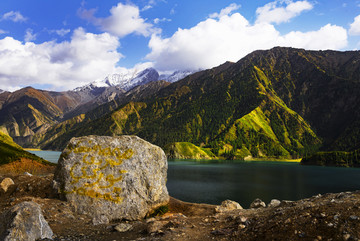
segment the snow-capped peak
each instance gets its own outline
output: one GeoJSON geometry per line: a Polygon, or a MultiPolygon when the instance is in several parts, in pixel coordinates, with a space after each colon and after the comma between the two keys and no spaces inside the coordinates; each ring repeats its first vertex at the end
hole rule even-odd
{"type": "Polygon", "coordinates": [[[188,70],[178,70],[180,71],[176,71],[170,74],[164,74],[160,75],[159,79],[162,80],[166,80],[164,81],[170,82],[172,83],[182,79],[189,75],[194,73],[198,71],[188,70]]]}
{"type": "Polygon", "coordinates": [[[109,87],[116,86],[126,91],[131,89],[136,86],[141,85],[148,83],[152,81],[163,80],[170,82],[175,82],[197,71],[184,70],[186,71],[175,71],[174,73],[166,74],[162,74],[160,77],[158,72],[153,68],[147,68],[142,70],[135,70],[121,73],[113,74],[109,75],[102,80],[98,80],[91,83],[87,85],[74,89],[74,91],[81,91],[88,90],[92,91],[96,89],[109,87]]]}

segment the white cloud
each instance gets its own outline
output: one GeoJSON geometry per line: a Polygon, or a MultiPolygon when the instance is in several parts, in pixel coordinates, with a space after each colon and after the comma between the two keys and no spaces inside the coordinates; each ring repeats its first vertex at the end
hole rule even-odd
{"type": "Polygon", "coordinates": [[[8,32],[7,31],[0,29],[0,34],[4,34],[8,32]]]}
{"type": "Polygon", "coordinates": [[[154,21],[154,24],[159,24],[161,22],[170,22],[173,20],[166,18],[160,18],[162,19],[158,18],[156,18],[152,21],[154,21]]]}
{"type": "Polygon", "coordinates": [[[144,6],[141,10],[141,11],[145,11],[150,9],[154,7],[158,2],[162,2],[167,3],[166,0],[149,0],[147,4],[147,5],[144,6]]]}
{"type": "Polygon", "coordinates": [[[27,18],[23,16],[20,12],[16,11],[11,11],[6,13],[2,16],[1,20],[10,20],[14,22],[24,22],[28,19],[27,18]]]}
{"type": "Polygon", "coordinates": [[[37,36],[38,35],[33,33],[33,29],[28,28],[26,31],[24,38],[25,41],[28,42],[36,40],[37,36]]]}
{"type": "Polygon", "coordinates": [[[70,33],[71,30],[70,29],[66,29],[62,28],[63,29],[51,30],[47,31],[52,34],[53,33],[54,33],[62,37],[63,37],[69,33],[70,33]]]}
{"type": "Polygon", "coordinates": [[[294,2],[290,0],[277,0],[267,4],[262,7],[257,8],[256,13],[257,17],[256,22],[259,23],[263,22],[270,23],[274,23],[279,24],[283,22],[286,22],[302,13],[304,11],[313,9],[313,5],[306,0],[304,1],[298,1],[294,2]]]}
{"type": "Polygon", "coordinates": [[[79,14],[82,18],[87,20],[97,26],[102,30],[110,33],[119,37],[123,37],[132,33],[136,33],[145,36],[149,36],[155,32],[159,32],[159,29],[154,28],[152,24],[147,23],[145,19],[141,18],[140,11],[138,7],[133,5],[126,5],[118,2],[118,5],[111,8],[110,11],[110,16],[106,18],[96,18],[94,15],[97,9],[89,9],[91,10],[81,9],[79,10],[79,14]]]}
{"type": "Polygon", "coordinates": [[[176,3],[171,9],[169,13],[170,15],[174,15],[176,13],[176,9],[178,5],[176,3]]]}
{"type": "Polygon", "coordinates": [[[98,79],[102,79],[109,74],[118,72],[117,63],[122,56],[117,50],[120,44],[118,38],[107,33],[99,34],[86,33],[83,28],[79,28],[74,31],[70,41],[66,41],[59,43],[53,41],[36,44],[32,42],[23,43],[11,37],[6,37],[0,40],[0,89],[10,90],[17,86],[40,85],[51,85],[51,88],[58,90],[65,90],[72,89],[98,79]]]}
{"type": "Polygon", "coordinates": [[[329,24],[315,31],[305,32],[294,31],[284,35],[277,31],[274,25],[268,23],[262,22],[251,24],[239,13],[235,13],[231,15],[225,15],[217,19],[208,19],[189,29],[178,29],[170,38],[163,38],[159,35],[153,34],[149,43],[149,47],[152,51],[145,57],[154,62],[154,66],[161,71],[167,70],[209,68],[219,65],[227,61],[236,61],[253,51],[260,49],[268,49],[277,46],[290,46],[294,47],[318,50],[331,49],[341,49],[347,45],[347,33],[344,28],[334,25],[329,24]]]}
{"type": "Polygon", "coordinates": [[[233,12],[237,10],[242,6],[234,3],[233,3],[231,4],[227,7],[221,10],[220,13],[213,13],[209,15],[209,18],[220,18],[226,15],[230,15],[233,12]]]}
{"type": "Polygon", "coordinates": [[[349,34],[352,35],[360,35],[360,15],[358,15],[358,16],[354,18],[354,22],[350,24],[349,34]]]}
{"type": "Polygon", "coordinates": [[[278,41],[279,45],[292,47],[299,48],[312,49],[314,50],[341,49],[347,46],[347,31],[342,27],[334,25],[328,24],[315,31],[310,31],[305,33],[298,31],[293,31],[281,37],[278,41]]]}

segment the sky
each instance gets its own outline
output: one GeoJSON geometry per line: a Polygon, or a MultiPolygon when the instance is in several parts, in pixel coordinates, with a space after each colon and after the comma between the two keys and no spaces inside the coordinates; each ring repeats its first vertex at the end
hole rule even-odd
{"type": "Polygon", "coordinates": [[[256,0],[129,0],[0,0],[0,89],[10,91],[29,86],[37,88],[58,91],[70,90],[97,80],[104,79],[107,75],[117,73],[135,73],[151,66],[162,73],[169,73],[176,70],[195,70],[211,68],[228,61],[236,62],[253,51],[260,49],[270,49],[276,46],[303,48],[309,50],[358,50],[360,46],[360,0],[278,0],[272,1],[256,0]]]}

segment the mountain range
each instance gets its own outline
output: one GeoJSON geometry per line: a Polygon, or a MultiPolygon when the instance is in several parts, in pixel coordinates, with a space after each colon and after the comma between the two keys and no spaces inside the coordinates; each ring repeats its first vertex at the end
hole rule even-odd
{"type": "Polygon", "coordinates": [[[227,62],[220,66],[190,74],[175,83],[149,80],[162,78],[151,69],[145,73],[138,73],[147,77],[140,81],[134,77],[137,86],[131,86],[125,81],[123,86],[112,85],[125,77],[109,77],[102,83],[93,83],[88,86],[71,91],[59,93],[26,88],[13,93],[5,92],[0,95],[0,125],[3,131],[10,134],[16,142],[22,145],[47,149],[62,150],[71,137],[91,134],[108,135],[134,134],[163,147],[170,156],[184,156],[180,152],[195,150],[204,153],[210,157],[217,157],[241,159],[263,157],[295,158],[309,155],[319,150],[353,151],[360,148],[360,52],[356,51],[309,51],[301,49],[276,47],[270,50],[255,51],[235,63],[227,62]]]}
{"type": "MultiPolygon", "coordinates": [[[[85,113],[105,103],[116,106],[118,105],[117,101],[122,101],[134,92],[139,91],[136,87],[145,85],[149,83],[149,86],[154,86],[155,89],[166,83],[159,80],[159,74],[154,68],[149,68],[141,71],[126,75],[117,74],[107,76],[103,81],[95,81],[89,84],[70,91],[60,92],[48,91],[35,89],[31,87],[27,87],[11,93],[6,91],[0,92],[0,131],[10,135],[19,144],[26,147],[33,145],[32,140],[36,134],[41,135],[45,134],[49,128],[60,122],[65,121],[74,117],[85,113]],[[152,82],[159,82],[151,85],[152,82]]],[[[185,75],[190,71],[182,72],[177,71],[173,74],[167,75],[163,75],[162,78],[170,77],[175,82],[174,74],[181,77],[181,73],[185,75]]],[[[149,89],[147,93],[153,93],[149,89]]]]}

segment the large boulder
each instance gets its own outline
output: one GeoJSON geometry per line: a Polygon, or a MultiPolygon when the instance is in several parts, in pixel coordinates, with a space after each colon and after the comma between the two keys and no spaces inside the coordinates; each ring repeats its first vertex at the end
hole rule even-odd
{"type": "Polygon", "coordinates": [[[8,241],[17,240],[30,241],[34,241],[40,239],[52,239],[53,233],[50,227],[44,218],[40,207],[37,203],[33,202],[24,202],[19,204],[4,212],[0,217],[0,240],[8,241]]]}
{"type": "Polygon", "coordinates": [[[137,220],[141,219],[162,205],[166,205],[169,201],[169,195],[166,187],[167,173],[167,160],[163,150],[159,147],[151,144],[136,136],[120,136],[116,137],[98,136],[89,136],[85,137],[72,138],[67,146],[60,156],[54,178],[54,183],[60,194],[64,196],[79,213],[88,214],[93,217],[93,224],[107,223],[112,220],[117,219],[137,220]]]}

